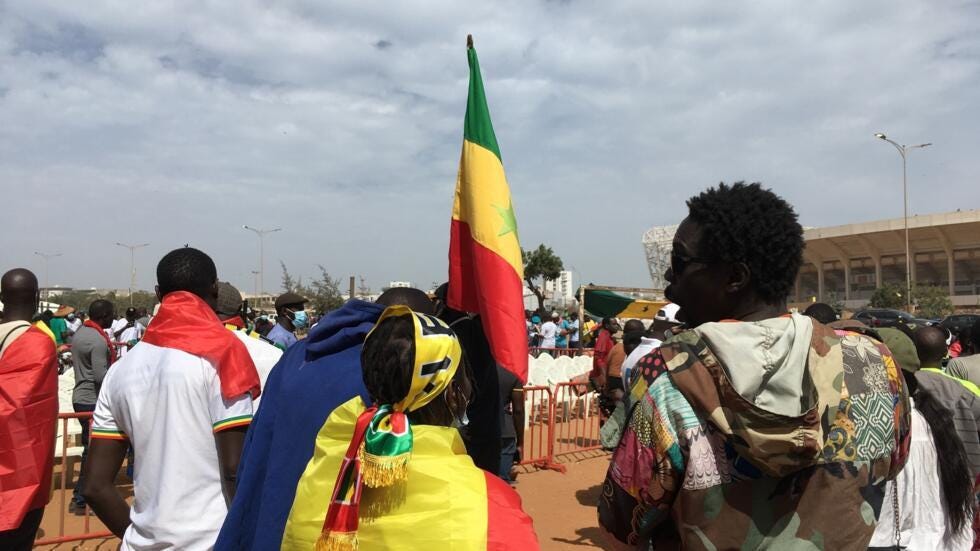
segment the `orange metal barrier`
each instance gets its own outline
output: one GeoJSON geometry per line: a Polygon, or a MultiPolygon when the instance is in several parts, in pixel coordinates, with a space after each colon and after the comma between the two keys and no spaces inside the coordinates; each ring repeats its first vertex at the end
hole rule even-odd
{"type": "Polygon", "coordinates": [[[594,349],[590,348],[557,348],[529,347],[529,354],[533,357],[537,358],[542,353],[547,353],[553,357],[566,356],[572,357],[581,356],[593,356],[594,349]]]}
{"type": "Polygon", "coordinates": [[[552,469],[564,472],[564,467],[555,463],[553,459],[553,411],[554,403],[551,389],[547,386],[534,386],[522,388],[525,398],[524,410],[525,420],[525,425],[522,454],[518,465],[533,465],[540,468],[552,469]]]}
{"type": "Polygon", "coordinates": [[[553,457],[571,453],[602,449],[599,436],[600,420],[598,405],[598,395],[588,383],[565,382],[556,384],[553,396],[554,400],[552,408],[553,446],[553,457]]]}
{"type": "Polygon", "coordinates": [[[65,535],[65,523],[67,512],[68,479],[74,473],[68,471],[68,459],[69,439],[68,428],[70,419],[76,419],[81,423],[91,423],[92,413],[84,412],[82,413],[59,413],[58,418],[60,426],[61,442],[60,480],[59,505],[60,515],[58,525],[58,536],[48,537],[34,541],[35,546],[111,537],[114,535],[110,532],[105,530],[93,532],[90,526],[91,516],[87,513],[84,517],[83,533],[65,535]]]}

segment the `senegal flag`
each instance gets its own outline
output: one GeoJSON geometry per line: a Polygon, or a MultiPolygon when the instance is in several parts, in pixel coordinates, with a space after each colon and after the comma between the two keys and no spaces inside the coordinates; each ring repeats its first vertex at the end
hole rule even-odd
{"type": "Polygon", "coordinates": [[[450,240],[448,305],[457,310],[480,313],[494,359],[525,382],[527,375],[527,341],[523,299],[523,264],[515,214],[487,104],[476,52],[472,45],[472,38],[468,37],[467,51],[470,73],[468,98],[464,124],[464,139],[453,208],[450,240]]]}

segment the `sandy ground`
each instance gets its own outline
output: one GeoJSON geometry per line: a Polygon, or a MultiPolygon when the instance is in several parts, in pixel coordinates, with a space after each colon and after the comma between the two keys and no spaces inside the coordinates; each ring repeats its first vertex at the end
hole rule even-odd
{"type": "Polygon", "coordinates": [[[518,475],[517,489],[522,498],[525,511],[532,517],[542,550],[577,550],[593,548],[602,549],[602,537],[597,526],[596,505],[609,462],[609,455],[601,452],[586,452],[563,457],[563,465],[567,468],[565,473],[547,470],[534,471],[518,475]]]}
{"type": "MultiPolygon", "coordinates": [[[[586,452],[564,456],[565,473],[522,466],[519,470],[517,489],[522,497],[524,508],[532,518],[542,550],[577,550],[601,547],[601,536],[596,524],[595,505],[608,464],[608,455],[601,452],[586,452]]],[[[118,540],[113,537],[93,540],[36,547],[42,549],[65,551],[72,550],[114,550],[118,548],[118,540]]],[[[39,537],[56,537],[59,532],[59,514],[61,510],[60,492],[56,492],[46,511],[39,537]]],[[[85,516],[66,515],[65,520],[65,534],[84,532],[85,516]]],[[[95,516],[89,516],[90,531],[99,531],[105,529],[95,516]]],[[[71,491],[67,490],[65,504],[69,500],[71,491]]],[[[130,487],[121,486],[128,493],[130,487]]]]}

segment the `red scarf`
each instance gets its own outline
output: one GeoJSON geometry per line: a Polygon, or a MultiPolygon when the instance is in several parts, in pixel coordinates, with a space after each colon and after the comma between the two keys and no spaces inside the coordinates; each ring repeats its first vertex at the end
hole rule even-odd
{"type": "Polygon", "coordinates": [[[105,341],[108,348],[109,360],[110,367],[117,359],[117,354],[116,349],[108,337],[104,328],[103,328],[89,319],[84,322],[84,326],[94,329],[102,338],[105,341]]]}
{"type": "Polygon", "coordinates": [[[168,293],[163,299],[159,311],[147,328],[143,341],[153,345],[180,350],[207,360],[216,366],[221,386],[222,396],[226,399],[233,399],[247,392],[255,399],[260,395],[260,379],[254,364],[244,344],[232,333],[226,329],[209,306],[197,296],[185,291],[168,293]]]}

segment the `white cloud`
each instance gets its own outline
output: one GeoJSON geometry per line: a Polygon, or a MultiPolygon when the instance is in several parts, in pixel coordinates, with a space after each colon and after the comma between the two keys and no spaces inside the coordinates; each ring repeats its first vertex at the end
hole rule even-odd
{"type": "Polygon", "coordinates": [[[279,257],[298,273],[309,277],[321,263],[337,276],[363,273],[374,286],[407,278],[423,286],[445,277],[449,212],[459,153],[466,86],[464,35],[473,32],[525,246],[550,243],[586,281],[642,286],[648,282],[639,236],[645,228],[682,219],[686,197],[721,180],[762,180],[794,203],[808,226],[890,217],[900,213],[899,159],[870,135],[879,129],[906,141],[933,141],[936,147],[914,154],[909,173],[915,213],[979,206],[976,189],[980,70],[980,9],[976,4],[784,3],[655,5],[645,2],[519,2],[468,4],[423,1],[375,4],[237,2],[232,10],[224,3],[53,2],[20,0],[0,3],[0,180],[8,229],[0,239],[0,270],[21,264],[40,269],[33,250],[61,250],[66,255],[52,263],[52,281],[72,285],[127,286],[128,257],[111,243],[124,238],[153,243],[139,261],[140,285],[149,288],[155,259],[174,246],[195,243],[216,257],[222,276],[249,290],[256,257],[255,237],[239,229],[242,222],[285,227],[268,241],[267,288],[277,280],[279,257]]]}

